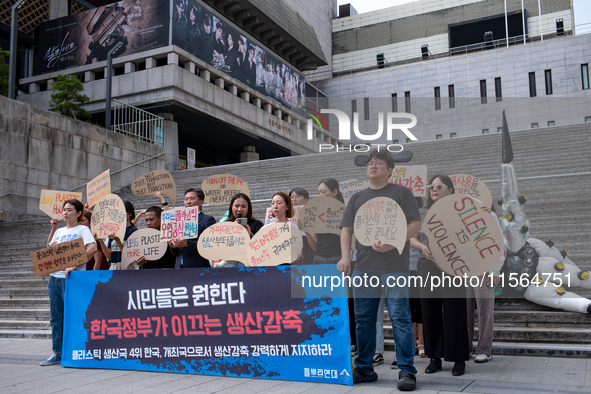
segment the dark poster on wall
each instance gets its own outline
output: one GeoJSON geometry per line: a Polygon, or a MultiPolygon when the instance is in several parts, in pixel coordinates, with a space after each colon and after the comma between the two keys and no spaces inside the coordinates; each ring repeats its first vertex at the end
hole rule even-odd
{"type": "Polygon", "coordinates": [[[246,38],[242,33],[219,18],[217,14],[211,12],[193,1],[187,0],[173,0],[172,15],[172,44],[178,46],[218,69],[226,73],[265,95],[276,100],[285,106],[293,110],[300,110],[304,107],[305,93],[305,84],[303,75],[283,63],[259,46],[258,43],[246,38]]]}
{"type": "Polygon", "coordinates": [[[150,50],[169,45],[169,35],[170,3],[166,1],[150,0],[125,0],[47,22],[40,24],[40,34],[38,58],[36,62],[36,75],[84,65],[106,60],[108,52],[120,41],[124,44],[113,56],[117,57],[150,50]]]}

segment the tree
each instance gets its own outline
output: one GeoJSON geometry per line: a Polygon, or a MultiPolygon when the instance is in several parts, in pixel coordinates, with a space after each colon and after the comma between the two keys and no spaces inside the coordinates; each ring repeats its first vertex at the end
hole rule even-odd
{"type": "Polygon", "coordinates": [[[9,51],[3,51],[0,46],[0,95],[7,96],[8,86],[9,65],[8,62],[9,55],[9,51]]]}
{"type": "Polygon", "coordinates": [[[50,106],[50,110],[75,119],[83,120],[90,119],[91,115],[80,106],[89,100],[88,96],[80,93],[84,90],[82,82],[74,75],[58,75],[55,83],[53,86],[53,90],[57,92],[51,95],[50,106]]]}

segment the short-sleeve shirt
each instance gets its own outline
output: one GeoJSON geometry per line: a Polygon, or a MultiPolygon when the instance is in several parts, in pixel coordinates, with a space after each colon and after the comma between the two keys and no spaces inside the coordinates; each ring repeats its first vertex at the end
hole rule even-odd
{"type": "MultiPolygon", "coordinates": [[[[63,227],[57,230],[52,238],[51,243],[55,241],[59,243],[70,241],[78,238],[82,238],[85,246],[88,244],[96,242],[89,228],[82,225],[78,225],[74,227],[69,229],[67,227],[63,227]]],[[[65,278],[65,269],[57,272],[51,273],[50,275],[57,278],[65,278]]],[[[85,264],[77,268],[78,271],[86,270],[86,264],[85,264]]]]}
{"type": "MultiPolygon", "coordinates": [[[[345,212],[341,225],[341,227],[353,227],[356,213],[365,202],[377,197],[386,197],[395,200],[401,208],[405,215],[407,224],[414,220],[420,220],[420,216],[418,206],[412,192],[406,187],[389,183],[382,188],[376,190],[368,188],[361,191],[353,195],[350,199],[345,212]]],[[[356,247],[357,253],[356,257],[355,270],[368,273],[379,274],[393,272],[409,272],[409,250],[411,244],[407,241],[401,255],[396,248],[388,252],[381,253],[373,250],[372,246],[363,246],[356,240],[356,247]]]]}

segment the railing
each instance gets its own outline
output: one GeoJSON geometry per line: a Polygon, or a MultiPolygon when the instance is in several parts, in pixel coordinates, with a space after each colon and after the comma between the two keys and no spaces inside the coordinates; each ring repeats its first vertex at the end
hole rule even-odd
{"type": "MultiPolygon", "coordinates": [[[[453,56],[455,55],[486,51],[491,49],[500,48],[527,43],[539,42],[542,38],[539,32],[535,34],[527,34],[524,41],[524,35],[510,37],[508,40],[504,38],[491,41],[486,41],[458,47],[449,48],[431,53],[427,59],[435,59],[453,56]]],[[[576,33],[577,36],[591,33],[591,23],[565,26],[563,32],[558,32],[555,28],[549,29],[543,31],[543,40],[560,37],[572,36],[576,33]]],[[[407,56],[390,57],[386,56],[387,63],[381,68],[385,68],[414,63],[420,62],[425,60],[421,54],[420,47],[416,46],[417,55],[407,56]]],[[[373,54],[366,64],[351,69],[333,72],[334,77],[379,69],[373,54]]],[[[308,76],[313,77],[314,73],[307,73],[308,76]]],[[[381,49],[380,51],[387,52],[381,49]]]]}
{"type": "Polygon", "coordinates": [[[131,137],[163,147],[163,118],[118,100],[113,99],[114,104],[113,109],[113,123],[111,130],[131,137]]]}

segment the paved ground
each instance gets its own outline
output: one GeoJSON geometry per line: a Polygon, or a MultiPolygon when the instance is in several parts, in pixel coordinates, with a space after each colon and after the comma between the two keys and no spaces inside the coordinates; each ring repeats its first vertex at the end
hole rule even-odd
{"type": "MultiPolygon", "coordinates": [[[[41,367],[37,364],[50,354],[51,341],[44,339],[0,339],[0,394],[32,392],[36,394],[51,393],[139,393],[144,394],[189,393],[233,393],[244,394],[257,392],[276,393],[319,393],[325,394],[352,393],[390,393],[396,391],[398,370],[389,369],[394,353],[385,352],[386,363],[375,368],[380,378],[375,383],[349,386],[281,381],[275,380],[218,377],[214,376],[98,369],[76,369],[57,366],[41,367]]],[[[459,379],[451,376],[452,363],[444,363],[444,370],[432,375],[423,374],[429,360],[416,357],[416,366],[419,371],[417,393],[507,393],[591,393],[591,359],[512,356],[496,356],[487,364],[476,364],[472,361],[467,363],[466,374],[459,379]]]]}

